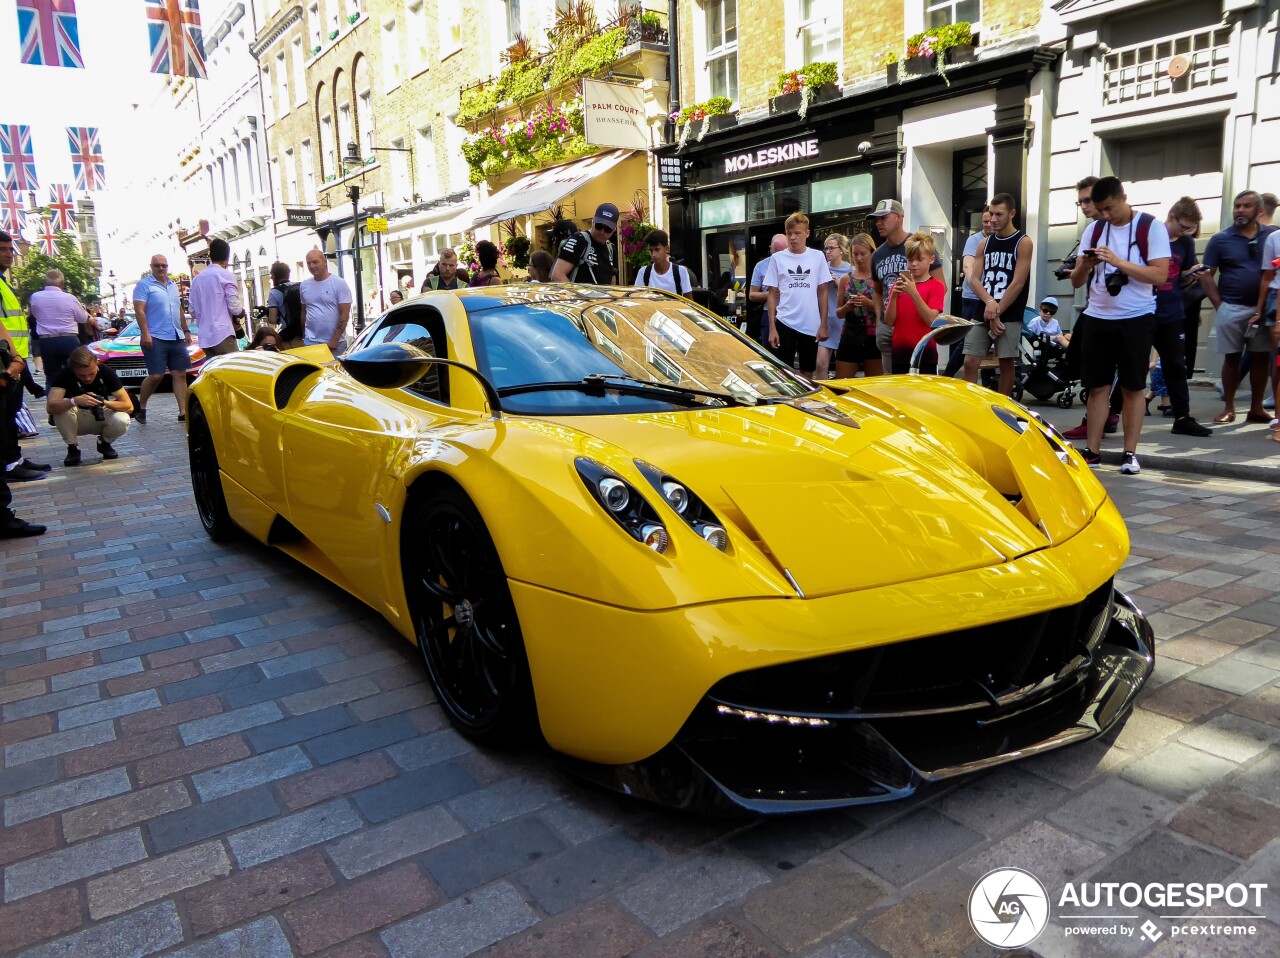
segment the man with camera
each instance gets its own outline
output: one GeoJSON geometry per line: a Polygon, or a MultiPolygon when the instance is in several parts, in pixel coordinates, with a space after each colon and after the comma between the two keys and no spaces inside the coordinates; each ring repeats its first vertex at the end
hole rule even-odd
{"type": "Polygon", "coordinates": [[[68,448],[64,463],[68,468],[81,465],[81,455],[78,443],[79,435],[94,435],[98,436],[97,449],[105,460],[114,460],[120,456],[111,444],[127,432],[132,401],[116,374],[109,369],[100,366],[89,348],[81,346],[72,352],[61,372],[49,382],[47,409],[68,448]]]}
{"type": "Polygon", "coordinates": [[[1124,440],[1123,474],[1138,474],[1141,469],[1136,453],[1145,415],[1144,395],[1155,326],[1155,285],[1167,280],[1170,255],[1169,233],[1148,213],[1136,213],[1128,203],[1121,180],[1111,175],[1095,182],[1090,193],[1099,220],[1087,226],[1081,239],[1079,258],[1070,275],[1073,287],[1089,286],[1087,321],[1083,330],[1082,381],[1088,392],[1086,461],[1090,466],[1100,464],[1100,449],[1108,413],[1113,382],[1117,378],[1123,394],[1122,420],[1124,440]]]}

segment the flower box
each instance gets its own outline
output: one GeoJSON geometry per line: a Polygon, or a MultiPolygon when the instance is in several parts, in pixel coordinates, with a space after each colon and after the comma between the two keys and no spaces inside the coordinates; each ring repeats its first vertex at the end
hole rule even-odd
{"type": "Polygon", "coordinates": [[[718,114],[707,117],[705,121],[707,125],[706,132],[713,133],[736,126],[738,117],[736,113],[718,114]]]}
{"type": "Polygon", "coordinates": [[[897,62],[885,64],[886,82],[887,85],[892,85],[898,83],[899,65],[897,62]]]}
{"type": "MultiPolygon", "coordinates": [[[[804,90],[798,90],[793,92],[778,94],[770,99],[770,114],[775,115],[798,112],[801,106],[804,90]]],[[[812,89],[810,100],[811,105],[834,99],[839,95],[839,88],[833,84],[825,84],[812,89]]]]}
{"type": "Polygon", "coordinates": [[[976,59],[976,47],[970,44],[968,45],[959,45],[950,48],[945,51],[946,62],[948,66],[974,62],[976,59]]]}
{"type": "Polygon", "coordinates": [[[908,58],[903,62],[907,73],[913,75],[927,75],[935,73],[937,69],[936,57],[917,56],[908,58]]]}

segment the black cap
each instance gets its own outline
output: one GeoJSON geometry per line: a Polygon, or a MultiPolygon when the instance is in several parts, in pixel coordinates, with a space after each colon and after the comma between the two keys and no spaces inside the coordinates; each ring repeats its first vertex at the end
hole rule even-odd
{"type": "Polygon", "coordinates": [[[598,206],[593,217],[593,224],[596,223],[607,225],[615,229],[617,228],[619,219],[619,210],[613,203],[603,203],[598,206]]]}

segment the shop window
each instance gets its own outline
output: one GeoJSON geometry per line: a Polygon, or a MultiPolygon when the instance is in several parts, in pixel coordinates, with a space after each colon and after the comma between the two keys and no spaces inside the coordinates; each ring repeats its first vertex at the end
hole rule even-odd
{"type": "Polygon", "coordinates": [[[834,62],[839,70],[842,63],[842,40],[843,26],[840,0],[799,0],[798,17],[798,33],[802,42],[802,65],[817,62],[834,62]]]}
{"type": "Polygon", "coordinates": [[[747,218],[746,213],[746,197],[741,192],[732,195],[716,198],[708,198],[699,200],[699,224],[704,229],[745,222],[747,218]]]}
{"type": "Polygon", "coordinates": [[[811,186],[811,208],[813,212],[833,211],[853,209],[872,205],[872,176],[868,173],[864,173],[816,181],[811,186]]]}
{"type": "Polygon", "coordinates": [[[981,20],[982,5],[980,0],[924,0],[924,27],[929,28],[964,22],[978,24],[981,20]]]}
{"type": "Polygon", "coordinates": [[[738,99],[738,49],[737,26],[737,0],[707,0],[704,4],[706,41],[705,62],[710,81],[710,95],[726,97],[736,104],[738,99]]]}

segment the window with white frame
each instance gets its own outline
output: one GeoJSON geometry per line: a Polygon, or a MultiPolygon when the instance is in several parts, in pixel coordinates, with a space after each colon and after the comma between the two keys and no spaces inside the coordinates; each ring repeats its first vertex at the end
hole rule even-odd
{"type": "Polygon", "coordinates": [[[381,55],[384,90],[389,91],[400,85],[402,78],[402,71],[400,43],[396,18],[387,18],[382,25],[382,38],[381,55]]]}
{"type": "Polygon", "coordinates": [[[505,2],[506,10],[507,38],[508,44],[514,42],[517,36],[522,35],[522,16],[520,0],[499,0],[505,2]]]}
{"type": "MultiPolygon", "coordinates": [[[[275,194],[280,200],[282,207],[287,201],[284,196],[281,178],[280,163],[278,158],[273,157],[270,161],[270,174],[275,194]]],[[[212,168],[209,167],[211,191],[213,196],[214,206],[216,211],[216,189],[213,188],[212,173],[212,168]]]]}
{"type": "Polygon", "coordinates": [[[428,25],[424,0],[411,0],[406,6],[406,38],[409,50],[408,61],[411,75],[428,67],[428,54],[427,47],[428,25]]]}
{"type": "Polygon", "coordinates": [[[305,62],[306,58],[301,37],[296,37],[292,42],[292,79],[296,100],[295,105],[300,107],[306,104],[307,86],[305,75],[305,62]]]}
{"type": "Polygon", "coordinates": [[[347,144],[355,142],[352,120],[352,114],[350,102],[338,105],[338,146],[343,156],[346,154],[347,144]]]}
{"type": "Polygon", "coordinates": [[[300,203],[315,203],[316,192],[315,169],[315,156],[313,143],[309,138],[301,142],[299,149],[301,168],[300,190],[297,198],[300,203]]]}
{"type": "Polygon", "coordinates": [[[375,144],[375,136],[373,115],[371,105],[371,94],[368,90],[357,95],[357,122],[362,144],[362,151],[365,156],[370,157],[377,155],[373,148],[375,144]]]}
{"type": "Polygon", "coordinates": [[[308,26],[312,50],[316,50],[322,45],[323,29],[323,24],[321,18],[319,4],[318,2],[312,2],[308,8],[308,26]]]}
{"type": "Polygon", "coordinates": [[[924,0],[924,29],[932,28],[962,22],[977,24],[981,21],[982,5],[980,0],[924,0]]]}
{"type": "Polygon", "coordinates": [[[290,110],[292,103],[289,86],[289,75],[286,63],[286,55],[283,51],[276,55],[274,73],[278,84],[277,99],[279,106],[279,115],[284,115],[290,110]]]}
{"type": "Polygon", "coordinates": [[[737,26],[737,0],[704,0],[705,24],[705,66],[708,72],[710,81],[709,87],[711,96],[724,96],[736,104],[738,97],[738,49],[737,26]]]}
{"type": "Polygon", "coordinates": [[[334,135],[332,119],[331,115],[324,115],[320,121],[320,132],[322,172],[326,177],[339,175],[340,171],[334,149],[334,135]]]}
{"type": "Polygon", "coordinates": [[[462,145],[467,134],[466,130],[451,121],[445,122],[447,153],[450,163],[447,189],[451,191],[459,191],[467,189],[469,185],[469,167],[463,154],[462,145]]]}
{"type": "Polygon", "coordinates": [[[433,128],[429,123],[418,127],[415,131],[414,153],[418,174],[418,192],[424,199],[430,199],[440,195],[440,182],[436,159],[433,128]]]}
{"type": "Polygon", "coordinates": [[[460,4],[453,2],[447,2],[437,5],[437,17],[440,28],[440,44],[439,59],[444,59],[461,48],[462,42],[462,12],[460,4]]]}
{"type": "Polygon", "coordinates": [[[394,149],[390,154],[391,177],[392,193],[398,203],[404,204],[410,201],[412,193],[408,170],[409,154],[401,151],[408,148],[404,136],[391,139],[390,146],[394,149]]]}
{"type": "Polygon", "coordinates": [[[284,168],[285,180],[282,196],[284,204],[292,204],[299,200],[297,167],[295,161],[295,155],[292,149],[285,150],[284,168]]]}
{"type": "Polygon", "coordinates": [[[802,65],[817,62],[835,62],[838,70],[842,64],[842,52],[843,24],[840,0],[798,0],[797,15],[798,24],[796,34],[800,41],[799,50],[802,65]]]}

